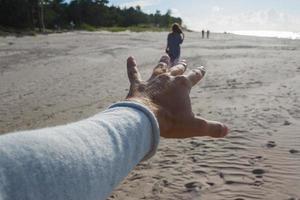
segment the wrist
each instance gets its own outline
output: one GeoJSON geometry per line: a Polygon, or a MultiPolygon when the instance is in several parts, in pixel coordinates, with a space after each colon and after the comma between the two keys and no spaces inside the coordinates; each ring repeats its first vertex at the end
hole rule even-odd
{"type": "Polygon", "coordinates": [[[151,111],[152,111],[156,118],[158,119],[159,107],[159,106],[153,103],[150,99],[142,97],[138,98],[134,97],[130,97],[130,98],[125,99],[125,101],[131,101],[139,103],[145,106],[151,111]]]}
{"type": "Polygon", "coordinates": [[[149,99],[144,97],[129,97],[131,98],[127,98],[126,101],[130,101],[134,102],[139,103],[147,107],[155,116],[158,122],[161,136],[163,136],[167,133],[169,129],[170,131],[171,125],[167,119],[171,119],[171,115],[158,105],[154,103],[149,99]]]}

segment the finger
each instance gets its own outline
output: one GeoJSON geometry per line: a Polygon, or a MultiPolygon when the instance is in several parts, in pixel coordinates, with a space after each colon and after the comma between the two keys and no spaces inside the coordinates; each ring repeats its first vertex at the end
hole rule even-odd
{"type": "Polygon", "coordinates": [[[180,61],[177,65],[176,65],[170,68],[170,74],[174,76],[181,75],[185,72],[187,68],[187,64],[186,64],[185,60],[180,61]]]}
{"type": "Polygon", "coordinates": [[[200,118],[197,117],[190,121],[190,123],[185,124],[185,129],[180,137],[187,138],[192,137],[196,137],[207,136],[217,138],[225,137],[228,134],[229,130],[227,126],[219,122],[211,121],[210,121],[200,118]]]}
{"type": "Polygon", "coordinates": [[[192,86],[193,86],[199,82],[204,76],[206,72],[205,73],[205,69],[202,65],[201,67],[197,67],[197,68],[192,70],[186,75],[185,75],[188,80],[190,81],[192,86]]]}
{"type": "Polygon", "coordinates": [[[166,73],[168,71],[168,67],[167,64],[166,64],[162,62],[160,62],[153,70],[153,72],[150,78],[148,79],[150,80],[161,74],[166,73]]]}
{"type": "Polygon", "coordinates": [[[193,118],[184,122],[178,123],[172,128],[169,131],[165,132],[162,129],[161,134],[162,136],[168,138],[186,138],[195,137],[208,136],[216,138],[219,138],[224,137],[228,134],[229,130],[227,126],[219,122],[205,120],[205,119],[197,117],[193,117],[193,118]]]}
{"type": "Polygon", "coordinates": [[[160,59],[157,66],[154,68],[153,73],[154,74],[158,75],[162,73],[166,73],[167,72],[167,68],[170,64],[170,57],[167,55],[163,55],[160,59]]]}
{"type": "Polygon", "coordinates": [[[190,129],[191,130],[189,130],[191,134],[194,134],[194,136],[208,136],[216,138],[218,138],[224,137],[228,134],[229,130],[227,126],[219,122],[213,121],[209,121],[202,118],[199,118],[197,117],[192,120],[190,126],[189,124],[190,129]]]}
{"type": "Polygon", "coordinates": [[[129,80],[131,84],[138,83],[140,83],[142,81],[140,73],[139,73],[135,59],[131,56],[127,59],[127,72],[129,80]]]}
{"type": "Polygon", "coordinates": [[[160,58],[159,63],[164,63],[168,66],[170,66],[170,57],[168,55],[164,55],[160,58]]]}
{"type": "Polygon", "coordinates": [[[169,72],[168,71],[168,67],[170,64],[170,59],[168,55],[163,55],[160,59],[158,64],[153,70],[153,72],[150,78],[148,79],[150,80],[159,75],[163,73],[169,72]]]}

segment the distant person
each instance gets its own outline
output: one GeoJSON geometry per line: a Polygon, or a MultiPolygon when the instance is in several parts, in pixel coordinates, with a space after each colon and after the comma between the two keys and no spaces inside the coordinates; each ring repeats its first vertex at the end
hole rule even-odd
{"type": "Polygon", "coordinates": [[[172,26],[172,31],[173,32],[169,33],[167,40],[167,45],[166,52],[169,56],[171,60],[171,66],[173,66],[177,64],[180,58],[180,55],[181,51],[180,46],[182,43],[184,39],[184,34],[179,24],[175,23],[172,26]]]}
{"type": "Polygon", "coordinates": [[[209,29],[208,31],[207,29],[207,39],[209,39],[210,33],[209,29]]]}
{"type": "Polygon", "coordinates": [[[125,101],[115,103],[104,111],[99,113],[92,117],[80,121],[59,126],[28,131],[24,131],[7,134],[0,136],[0,200],[105,200],[116,186],[120,183],[137,164],[143,160],[147,160],[154,155],[158,146],[160,136],[168,138],[183,138],[207,136],[218,138],[226,136],[229,129],[221,123],[213,121],[208,121],[193,114],[189,94],[190,90],[204,77],[205,71],[204,67],[199,67],[184,74],[187,67],[186,63],[182,62],[171,68],[169,66],[170,60],[168,56],[163,56],[158,64],[154,69],[151,78],[146,82],[142,80],[135,59],[130,56],[127,61],[127,67],[130,89],[125,101]]]}
{"type": "Polygon", "coordinates": [[[56,23],[54,26],[55,31],[58,32],[58,25],[56,23]]]}
{"type": "Polygon", "coordinates": [[[70,24],[71,31],[73,31],[75,26],[75,25],[73,21],[71,21],[70,24]]]}
{"type": "Polygon", "coordinates": [[[205,35],[205,31],[203,29],[202,31],[202,39],[204,39],[205,35]]]}

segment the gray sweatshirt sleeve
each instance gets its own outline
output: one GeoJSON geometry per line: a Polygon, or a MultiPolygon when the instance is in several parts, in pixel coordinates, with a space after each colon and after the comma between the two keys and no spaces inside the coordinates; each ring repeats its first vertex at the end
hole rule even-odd
{"type": "Polygon", "coordinates": [[[115,104],[105,111],[85,120],[61,126],[30,131],[25,131],[7,134],[0,136],[0,200],[98,200],[105,199],[118,184],[141,160],[149,158],[155,153],[159,140],[159,131],[158,124],[152,112],[145,107],[139,104],[131,102],[122,102],[115,104]]]}

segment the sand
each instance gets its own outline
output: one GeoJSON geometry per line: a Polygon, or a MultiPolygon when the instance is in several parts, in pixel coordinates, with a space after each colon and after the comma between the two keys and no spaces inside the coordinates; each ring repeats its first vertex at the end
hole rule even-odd
{"type": "MultiPolygon", "coordinates": [[[[182,57],[188,60],[190,69],[203,64],[207,69],[207,74],[203,81],[194,87],[191,93],[194,112],[206,118],[226,122],[231,130],[230,135],[224,139],[196,138],[181,140],[162,139],[158,152],[152,159],[139,165],[115,190],[109,199],[172,199],[233,200],[262,199],[295,200],[300,198],[300,46],[300,40],[249,37],[226,34],[212,34],[210,40],[202,40],[199,33],[187,33],[182,49],[182,57]]],[[[128,91],[128,83],[125,64],[126,59],[130,54],[136,57],[143,77],[147,78],[159,57],[164,51],[167,33],[142,33],[75,32],[69,33],[17,38],[13,37],[0,38],[0,133],[62,124],[85,118],[103,110],[114,102],[124,99],[128,91]]]]}

